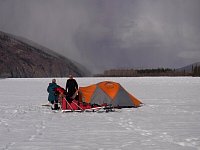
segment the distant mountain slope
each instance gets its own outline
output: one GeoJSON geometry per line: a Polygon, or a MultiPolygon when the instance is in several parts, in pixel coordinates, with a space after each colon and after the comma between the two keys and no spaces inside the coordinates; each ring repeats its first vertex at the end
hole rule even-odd
{"type": "Polygon", "coordinates": [[[198,62],[191,64],[177,69],[175,70],[177,71],[184,71],[190,73],[192,72],[192,68],[197,67],[195,66],[200,66],[200,62],[198,62]]]}
{"type": "Polygon", "coordinates": [[[9,34],[0,31],[0,77],[55,77],[65,77],[69,74],[73,74],[75,76],[87,76],[89,75],[89,71],[79,65],[64,57],[46,48],[26,39],[9,34]]]}

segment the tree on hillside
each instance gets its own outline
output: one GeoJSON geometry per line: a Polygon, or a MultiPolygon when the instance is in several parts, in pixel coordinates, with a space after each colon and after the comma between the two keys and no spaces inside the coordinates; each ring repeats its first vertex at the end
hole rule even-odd
{"type": "Polygon", "coordinates": [[[196,65],[193,70],[193,76],[200,76],[200,66],[198,66],[196,65]]]}

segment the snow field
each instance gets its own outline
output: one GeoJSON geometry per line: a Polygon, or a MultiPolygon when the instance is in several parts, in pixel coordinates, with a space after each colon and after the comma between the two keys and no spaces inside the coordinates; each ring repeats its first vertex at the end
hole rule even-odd
{"type": "MultiPolygon", "coordinates": [[[[139,108],[121,109],[116,112],[102,113],[78,113],[80,112],[70,113],[52,112],[49,108],[40,106],[47,102],[47,94],[46,89],[51,79],[1,79],[0,82],[0,150],[25,150],[29,149],[34,150],[42,149],[47,150],[60,150],[64,149],[81,150],[95,149],[98,150],[139,150],[143,149],[154,150],[200,150],[200,86],[200,78],[184,77],[178,77],[174,78],[168,77],[157,77],[153,78],[147,77],[142,78],[76,78],[80,86],[85,86],[96,83],[100,81],[109,80],[119,82],[124,88],[142,101],[145,105],[139,108]]],[[[58,78],[57,83],[65,88],[66,78],[58,78]]]]}

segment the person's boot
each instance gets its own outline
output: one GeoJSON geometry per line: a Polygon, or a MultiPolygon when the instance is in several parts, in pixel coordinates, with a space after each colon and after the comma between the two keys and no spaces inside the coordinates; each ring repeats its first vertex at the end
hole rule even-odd
{"type": "Polygon", "coordinates": [[[54,106],[55,110],[59,110],[61,108],[58,107],[58,103],[54,104],[54,106]]]}
{"type": "Polygon", "coordinates": [[[53,110],[59,110],[61,108],[57,106],[59,105],[56,103],[54,104],[54,108],[51,109],[53,110]]]}

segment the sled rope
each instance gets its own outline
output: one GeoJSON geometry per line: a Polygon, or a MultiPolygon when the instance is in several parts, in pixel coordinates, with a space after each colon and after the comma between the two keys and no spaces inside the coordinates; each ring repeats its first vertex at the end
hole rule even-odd
{"type": "Polygon", "coordinates": [[[67,103],[67,106],[68,104],[70,108],[73,112],[74,111],[72,107],[69,102],[65,99],[67,103]]]}
{"type": "Polygon", "coordinates": [[[77,107],[83,111],[84,111],[81,107],[74,102],[73,101],[71,102],[77,106],[77,107]]]}

